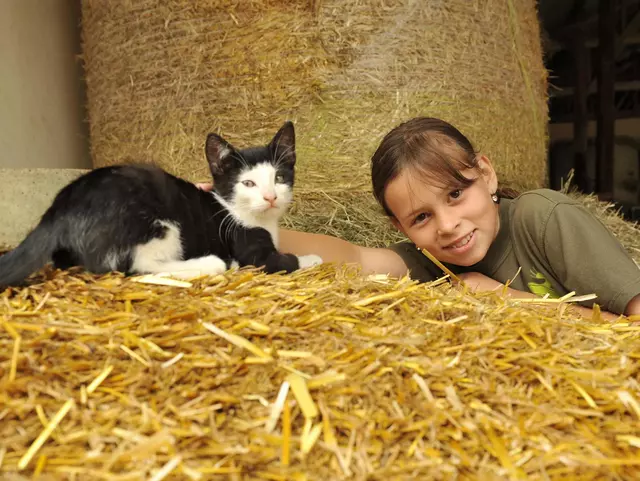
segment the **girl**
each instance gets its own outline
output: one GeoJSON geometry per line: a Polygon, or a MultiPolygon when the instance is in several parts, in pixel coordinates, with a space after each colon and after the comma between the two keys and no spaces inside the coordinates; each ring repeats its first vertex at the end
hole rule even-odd
{"type": "Polygon", "coordinates": [[[365,248],[330,236],[281,230],[279,249],[299,255],[317,254],[326,262],[360,263],[364,273],[383,273],[398,277],[408,274],[419,281],[435,280],[444,273],[418,249],[425,249],[457,275],[473,290],[491,290],[503,287],[509,281],[508,294],[517,297],[551,296],[556,298],[574,290],[576,295],[597,294],[597,299],[578,306],[583,315],[592,316],[590,307],[595,301],[604,309],[603,317],[615,320],[617,314],[640,315],[640,270],[613,235],[578,202],[556,191],[539,189],[520,194],[498,187],[498,181],[490,160],[476,152],[467,138],[449,123],[435,118],[415,118],[400,125],[387,134],[372,157],[371,170],[374,195],[395,227],[410,240],[384,248],[365,248]]]}

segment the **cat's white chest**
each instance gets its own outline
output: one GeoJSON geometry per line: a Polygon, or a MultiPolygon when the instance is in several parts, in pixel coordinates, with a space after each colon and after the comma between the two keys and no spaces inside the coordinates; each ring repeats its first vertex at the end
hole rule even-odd
{"type": "Polygon", "coordinates": [[[272,225],[265,225],[264,227],[269,233],[271,235],[272,241],[276,249],[278,249],[279,245],[279,234],[278,225],[279,224],[275,223],[272,225]]]}

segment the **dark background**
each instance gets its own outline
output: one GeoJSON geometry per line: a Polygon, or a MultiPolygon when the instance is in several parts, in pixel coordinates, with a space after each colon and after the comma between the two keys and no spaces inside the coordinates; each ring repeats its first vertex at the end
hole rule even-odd
{"type": "Polygon", "coordinates": [[[563,179],[574,169],[573,183],[584,192],[594,192],[603,200],[612,201],[621,207],[623,214],[631,219],[640,221],[640,0],[539,0],[539,6],[546,66],[549,70],[549,108],[550,112],[549,179],[552,188],[560,188],[563,179]]]}

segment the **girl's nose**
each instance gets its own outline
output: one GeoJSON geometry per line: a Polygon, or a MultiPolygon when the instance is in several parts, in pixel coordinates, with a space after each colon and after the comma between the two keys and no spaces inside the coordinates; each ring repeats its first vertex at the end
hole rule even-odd
{"type": "Polygon", "coordinates": [[[454,233],[457,229],[460,223],[459,218],[452,213],[454,212],[448,211],[444,213],[439,215],[437,219],[437,230],[439,235],[448,235],[454,233]]]}

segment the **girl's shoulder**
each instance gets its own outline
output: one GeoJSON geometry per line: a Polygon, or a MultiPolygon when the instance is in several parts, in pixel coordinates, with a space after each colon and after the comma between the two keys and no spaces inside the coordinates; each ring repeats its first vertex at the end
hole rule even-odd
{"type": "Polygon", "coordinates": [[[516,205],[530,207],[538,207],[543,208],[554,207],[559,204],[563,204],[580,205],[580,202],[559,191],[546,188],[540,188],[523,192],[516,197],[513,201],[516,205]]]}
{"type": "Polygon", "coordinates": [[[526,231],[530,237],[542,242],[550,237],[554,237],[562,232],[566,235],[583,231],[601,223],[586,207],[582,202],[563,193],[549,189],[542,188],[525,192],[512,200],[509,206],[510,212],[509,218],[512,230],[521,232],[526,231]]]}
{"type": "Polygon", "coordinates": [[[544,222],[557,211],[558,206],[566,206],[570,209],[581,209],[583,206],[579,201],[561,192],[545,188],[541,188],[523,192],[510,202],[511,218],[516,222],[528,224],[531,222],[544,222]]]}

